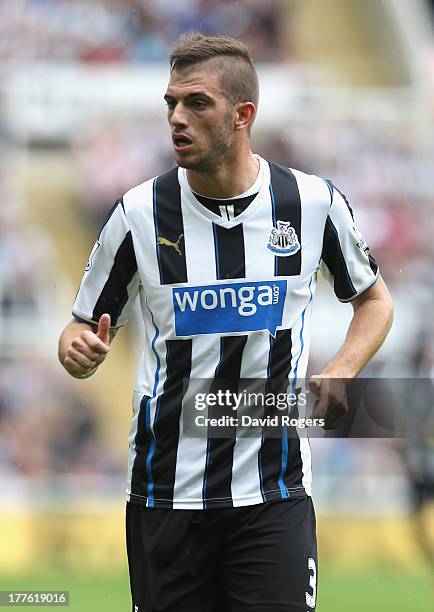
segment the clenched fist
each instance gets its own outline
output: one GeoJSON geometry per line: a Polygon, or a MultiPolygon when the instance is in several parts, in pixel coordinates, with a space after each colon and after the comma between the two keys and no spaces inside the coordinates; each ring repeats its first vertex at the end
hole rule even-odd
{"type": "Polygon", "coordinates": [[[346,394],[346,384],[344,379],[333,378],[329,378],[319,375],[312,375],[308,382],[309,388],[318,398],[315,403],[312,417],[325,420],[324,430],[335,429],[342,421],[348,412],[348,406],[346,394]]]}
{"type": "Polygon", "coordinates": [[[89,325],[75,321],[71,322],[65,329],[59,341],[59,358],[62,364],[69,373],[76,378],[86,378],[92,375],[107,356],[110,346],[110,329],[111,319],[109,314],[103,314],[99,321],[96,334],[89,325]]]}

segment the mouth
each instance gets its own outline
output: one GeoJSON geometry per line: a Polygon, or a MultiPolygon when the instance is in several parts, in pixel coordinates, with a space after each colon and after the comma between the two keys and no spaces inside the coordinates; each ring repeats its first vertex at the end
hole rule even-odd
{"type": "Polygon", "coordinates": [[[174,134],[173,136],[172,134],[172,139],[175,151],[180,152],[186,151],[190,149],[191,149],[193,143],[192,142],[191,138],[183,134],[174,134]]]}

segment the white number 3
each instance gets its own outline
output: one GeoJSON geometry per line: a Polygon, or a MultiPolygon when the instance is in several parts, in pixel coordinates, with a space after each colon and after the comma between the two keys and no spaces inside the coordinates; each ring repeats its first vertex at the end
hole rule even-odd
{"type": "Polygon", "coordinates": [[[310,586],[312,590],[312,594],[309,594],[306,590],[305,594],[307,607],[308,606],[311,608],[315,608],[316,598],[316,576],[317,576],[315,560],[312,558],[308,558],[308,566],[310,574],[309,582],[309,586],[310,586]]]}

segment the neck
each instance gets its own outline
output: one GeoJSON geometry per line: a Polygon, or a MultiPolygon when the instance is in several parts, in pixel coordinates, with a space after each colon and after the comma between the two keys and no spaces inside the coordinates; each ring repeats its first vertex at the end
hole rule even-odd
{"type": "Polygon", "coordinates": [[[260,163],[258,159],[254,157],[249,149],[246,155],[237,157],[221,164],[216,170],[211,173],[198,172],[193,170],[187,170],[187,178],[191,189],[197,193],[206,197],[223,199],[235,197],[247,191],[254,183],[258,176],[260,163]]]}

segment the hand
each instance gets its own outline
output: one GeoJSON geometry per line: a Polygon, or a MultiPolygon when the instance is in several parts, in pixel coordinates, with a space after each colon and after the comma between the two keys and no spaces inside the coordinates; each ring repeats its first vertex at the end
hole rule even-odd
{"type": "Polygon", "coordinates": [[[68,349],[67,349],[64,361],[64,366],[71,375],[77,378],[85,378],[91,375],[104,360],[109,352],[111,318],[109,314],[103,314],[100,319],[98,325],[98,329],[96,333],[90,330],[84,330],[72,340],[68,349]]]}
{"type": "Polygon", "coordinates": [[[348,412],[348,406],[346,394],[346,381],[342,379],[324,377],[320,375],[314,375],[309,379],[308,384],[311,391],[319,398],[315,403],[312,415],[312,418],[325,419],[324,429],[335,429],[341,422],[348,412]]]}

